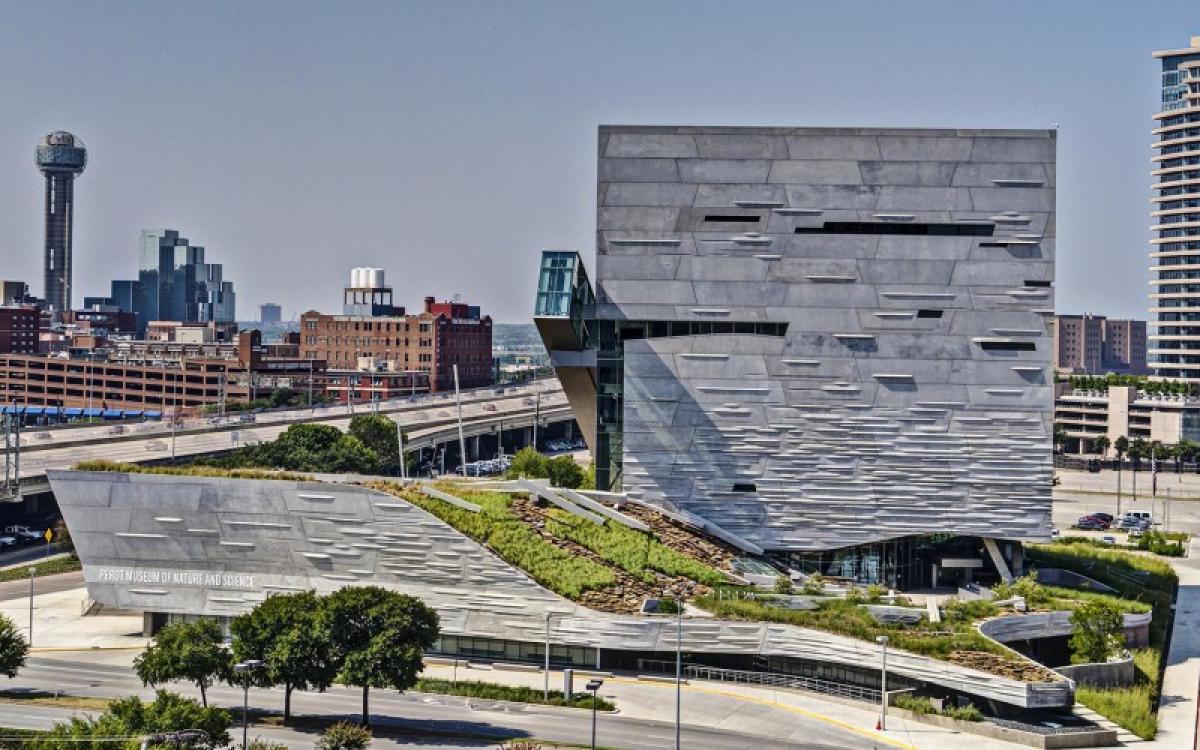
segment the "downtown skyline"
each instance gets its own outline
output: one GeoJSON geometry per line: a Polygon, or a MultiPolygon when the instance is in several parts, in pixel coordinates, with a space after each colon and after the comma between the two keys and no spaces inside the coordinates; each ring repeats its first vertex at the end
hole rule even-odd
{"type": "Polygon", "coordinates": [[[26,280],[40,296],[41,177],[31,163],[31,146],[49,130],[69,129],[88,143],[91,162],[77,193],[74,300],[105,293],[115,267],[124,267],[143,228],[168,225],[200,237],[224,259],[248,311],[264,300],[278,301],[287,317],[336,305],[344,269],[355,264],[389,268],[399,301],[461,293],[492,311],[498,323],[528,321],[530,250],[564,247],[594,253],[593,155],[599,122],[666,124],[689,121],[771,124],[1060,127],[1059,311],[1148,318],[1149,117],[1157,110],[1158,70],[1151,51],[1181,44],[1200,29],[1200,14],[1183,3],[1152,3],[1092,17],[1077,3],[1056,4],[1035,27],[1021,14],[930,3],[902,13],[879,3],[859,3],[836,9],[760,3],[757,15],[782,21],[752,30],[756,43],[733,54],[710,56],[736,15],[716,5],[699,4],[678,36],[661,36],[683,5],[601,11],[528,3],[512,14],[465,2],[441,10],[421,4],[389,4],[350,20],[308,4],[281,15],[268,4],[204,14],[173,5],[146,12],[131,6],[40,8],[10,4],[0,11],[0,37],[10,61],[0,95],[22,103],[0,126],[0,205],[4,205],[0,249],[9,277],[26,280]],[[45,67],[32,29],[58,13],[90,31],[72,47],[57,49],[58,65],[45,67]],[[179,30],[171,56],[136,41],[179,30]],[[862,64],[867,59],[901,61],[885,68],[862,64]],[[623,56],[614,60],[604,51],[619,42],[623,56]],[[935,19],[941,34],[925,33],[935,19]]]}

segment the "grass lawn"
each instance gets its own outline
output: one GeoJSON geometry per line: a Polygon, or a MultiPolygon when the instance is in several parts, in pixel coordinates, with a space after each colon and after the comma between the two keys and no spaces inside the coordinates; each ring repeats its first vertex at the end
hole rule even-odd
{"type": "Polygon", "coordinates": [[[245,468],[225,468],[201,465],[175,466],[148,466],[97,459],[80,462],[74,466],[74,470],[81,471],[171,475],[205,477],[297,481],[314,481],[310,475],[305,474],[245,468]]]}
{"type": "Polygon", "coordinates": [[[81,563],[77,557],[72,556],[30,562],[30,564],[0,571],[0,582],[29,579],[29,567],[37,567],[36,577],[39,577],[82,570],[81,563]]]}

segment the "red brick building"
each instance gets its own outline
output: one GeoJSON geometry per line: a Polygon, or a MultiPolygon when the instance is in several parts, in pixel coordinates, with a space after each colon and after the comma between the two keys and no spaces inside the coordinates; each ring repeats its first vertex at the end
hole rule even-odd
{"type": "Polygon", "coordinates": [[[38,353],[40,315],[38,309],[32,306],[15,305],[0,307],[0,354],[22,353],[27,354],[34,354],[38,353]]]}
{"type": "Polygon", "coordinates": [[[359,371],[361,358],[387,363],[387,369],[393,372],[416,372],[426,374],[432,391],[453,390],[453,366],[457,364],[461,388],[486,386],[493,382],[492,355],[492,322],[490,316],[481,316],[479,307],[455,302],[436,302],[434,297],[425,297],[423,313],[394,316],[326,315],[313,310],[301,314],[301,357],[327,361],[329,371],[359,371]]]}

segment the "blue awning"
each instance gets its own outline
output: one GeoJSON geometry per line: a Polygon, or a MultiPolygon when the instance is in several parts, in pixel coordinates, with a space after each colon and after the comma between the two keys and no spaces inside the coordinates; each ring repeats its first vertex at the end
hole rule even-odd
{"type": "Polygon", "coordinates": [[[144,412],[144,417],[148,419],[157,419],[161,418],[161,412],[153,410],[148,410],[144,412]]]}
{"type": "Polygon", "coordinates": [[[123,412],[123,417],[139,417],[143,414],[142,410],[127,410],[123,412]]]}
{"type": "Polygon", "coordinates": [[[59,411],[59,407],[49,406],[51,407],[45,407],[44,413],[49,416],[53,416],[58,415],[59,411]]]}
{"type": "Polygon", "coordinates": [[[1,411],[0,409],[0,413],[7,414],[16,414],[17,407],[10,405],[5,405],[1,411]]]}
{"type": "Polygon", "coordinates": [[[88,417],[96,417],[102,415],[102,410],[98,408],[89,408],[83,410],[82,415],[88,417]]]}
{"type": "Polygon", "coordinates": [[[122,411],[118,409],[117,410],[111,409],[107,409],[102,412],[102,416],[105,418],[121,418],[122,414],[122,411]]]}
{"type": "Polygon", "coordinates": [[[64,416],[81,416],[83,412],[83,408],[65,408],[63,412],[64,416]]]}
{"type": "Polygon", "coordinates": [[[25,408],[25,415],[40,415],[44,412],[43,407],[35,406],[29,406],[25,408]]]}

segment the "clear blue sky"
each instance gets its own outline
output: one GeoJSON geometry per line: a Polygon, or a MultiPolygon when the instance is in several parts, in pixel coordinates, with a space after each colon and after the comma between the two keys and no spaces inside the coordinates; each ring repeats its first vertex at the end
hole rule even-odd
{"type": "Polygon", "coordinates": [[[1151,50],[1185,45],[1200,29],[1200,2],[1174,2],[742,2],[352,2],[348,3],[0,2],[0,278],[25,278],[41,294],[41,178],[33,166],[33,144],[50,129],[69,129],[87,142],[91,162],[77,184],[75,303],[135,271],[137,234],[142,227],[176,227],[203,246],[237,284],[240,317],[253,318],[261,301],[278,300],[289,314],[312,308],[335,312],[352,265],[384,266],[400,300],[416,307],[422,296],[460,293],[504,323],[529,319],[538,248],[594,248],[596,128],[599,123],[1039,127],[1059,123],[1058,309],[1146,317],[1151,138],[1159,75],[1151,50]]]}

